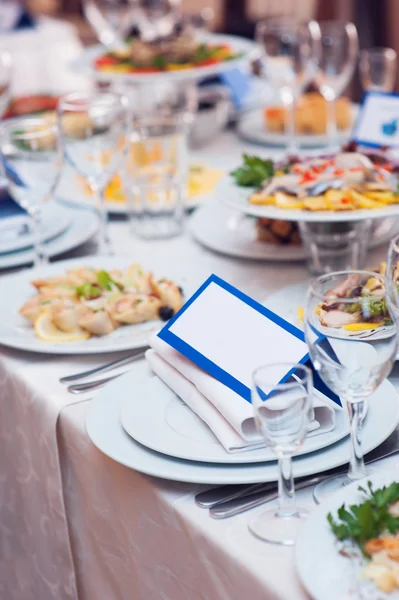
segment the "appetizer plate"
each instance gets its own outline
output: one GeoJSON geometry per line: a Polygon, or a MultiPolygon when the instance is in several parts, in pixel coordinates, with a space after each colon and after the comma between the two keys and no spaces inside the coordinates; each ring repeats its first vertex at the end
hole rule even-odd
{"type": "Polygon", "coordinates": [[[249,197],[254,190],[252,187],[241,187],[237,186],[231,177],[226,177],[218,184],[215,194],[222,201],[232,208],[236,210],[251,216],[270,218],[290,221],[317,222],[343,222],[358,221],[366,219],[374,219],[394,216],[399,215],[399,203],[375,209],[360,209],[344,211],[310,211],[299,209],[283,209],[273,205],[257,205],[249,203],[249,197]]]}
{"type": "MultiPolygon", "coordinates": [[[[134,440],[151,449],[166,455],[193,461],[230,464],[268,462],[277,460],[270,448],[265,448],[234,453],[227,453],[207,425],[160,379],[155,375],[146,375],[147,365],[142,363],[135,371],[120,379],[117,396],[123,398],[120,420],[124,429],[134,440]],[[135,402],[130,393],[134,387],[136,398],[150,398],[151,401],[135,402]]],[[[346,411],[336,411],[336,425],[333,431],[309,437],[305,441],[297,455],[303,455],[331,445],[349,434],[349,426],[346,411]]]]}
{"type": "MultiPolygon", "coordinates": [[[[263,114],[263,109],[257,109],[247,113],[239,120],[236,130],[240,138],[246,141],[263,145],[278,146],[287,146],[287,135],[284,133],[268,132],[263,114]]],[[[303,148],[322,147],[328,146],[329,142],[328,136],[324,134],[312,135],[296,135],[296,143],[303,148]]],[[[337,137],[337,144],[341,145],[350,139],[352,129],[339,131],[337,137]]],[[[357,107],[353,107],[353,120],[357,112],[357,107]]]]}
{"type": "MultiPolygon", "coordinates": [[[[80,184],[75,172],[67,166],[64,170],[57,189],[57,195],[66,203],[74,205],[82,206],[96,207],[96,202],[94,197],[84,192],[83,184],[80,184]]],[[[191,210],[203,204],[213,197],[218,184],[215,183],[212,190],[205,193],[187,196],[184,199],[184,205],[187,210],[191,210]]],[[[124,215],[128,215],[130,211],[128,202],[124,200],[112,200],[106,199],[105,206],[108,212],[112,214],[124,215]]],[[[197,163],[203,165],[213,167],[219,170],[218,164],[222,162],[212,157],[208,157],[207,160],[192,161],[193,165],[197,163]]],[[[220,172],[229,171],[220,166],[220,172]]]]}
{"type": "MultiPolygon", "coordinates": [[[[34,235],[29,228],[29,217],[21,215],[21,216],[0,221],[0,230],[1,234],[0,241],[0,254],[32,247],[34,243],[34,235]],[[27,232],[18,233],[18,231],[25,223],[27,226],[27,232]]],[[[43,229],[42,242],[46,242],[57,236],[67,229],[71,222],[71,213],[56,203],[52,203],[43,207],[42,227],[43,229]]]]}
{"type": "MultiPolygon", "coordinates": [[[[271,244],[257,240],[254,217],[248,216],[216,201],[211,201],[196,210],[189,220],[189,230],[194,239],[204,246],[214,251],[230,256],[247,259],[286,262],[302,261],[306,259],[305,251],[302,245],[282,244],[271,244]]],[[[387,242],[399,232],[399,219],[388,218],[375,222],[372,236],[369,247],[374,248],[387,242]]]]}
{"type": "MultiPolygon", "coordinates": [[[[46,250],[50,258],[52,258],[69,251],[88,241],[96,234],[99,226],[99,220],[97,215],[93,210],[74,208],[60,205],[60,210],[70,220],[70,224],[63,233],[52,239],[46,243],[46,250]]],[[[35,258],[33,248],[29,248],[15,252],[0,254],[0,269],[7,269],[32,264],[35,258]]]]}
{"type": "MultiPolygon", "coordinates": [[[[371,481],[375,489],[399,481],[399,469],[391,468],[352,484],[337,492],[327,499],[318,507],[313,512],[300,530],[299,536],[296,544],[295,557],[298,574],[302,582],[314,600],[331,600],[357,598],[375,600],[387,597],[369,584],[358,579],[356,563],[350,558],[339,553],[339,547],[327,521],[327,516],[330,511],[334,517],[342,504],[350,505],[361,503],[365,498],[358,490],[359,485],[365,486],[367,481],[371,481]],[[320,568],[320,557],[322,558],[324,568],[320,568]],[[367,589],[374,593],[365,595],[367,589]]],[[[388,596],[397,599],[399,595],[398,590],[388,596]]]]}
{"type": "MultiPolygon", "coordinates": [[[[122,257],[90,257],[61,261],[45,267],[26,271],[6,277],[1,279],[2,289],[8,292],[0,294],[0,344],[25,351],[55,354],[91,354],[122,351],[141,347],[147,343],[150,334],[162,326],[163,322],[157,320],[139,324],[122,326],[108,335],[100,337],[92,337],[85,340],[53,343],[42,340],[37,337],[32,327],[18,312],[20,306],[34,294],[34,289],[30,283],[31,280],[62,275],[66,269],[82,266],[90,266],[107,270],[113,268],[123,268],[129,266],[137,257],[126,256],[122,257]]],[[[172,278],[170,273],[154,273],[159,276],[165,275],[176,281],[179,285],[183,284],[183,277],[172,278]]],[[[143,265],[146,269],[152,267],[143,261],[143,265]]]]}
{"type": "Polygon", "coordinates": [[[260,50],[257,44],[250,40],[236,36],[231,35],[213,34],[207,34],[198,38],[198,43],[202,42],[212,44],[225,44],[229,45],[234,54],[240,54],[239,57],[228,60],[212,65],[193,68],[185,68],[180,70],[166,71],[151,73],[120,73],[102,72],[95,69],[93,64],[95,59],[106,52],[106,47],[99,45],[87,48],[80,57],[71,63],[72,70],[85,73],[98,80],[112,82],[119,82],[123,81],[137,83],[167,82],[191,79],[199,79],[244,66],[250,61],[258,58],[260,54],[260,50]]]}
{"type": "MultiPolygon", "coordinates": [[[[135,390],[141,377],[149,377],[151,373],[148,365],[144,370],[141,362],[133,364],[129,373],[111,382],[99,391],[91,401],[86,420],[86,431],[91,440],[99,450],[117,462],[135,470],[154,476],[177,481],[210,484],[254,483],[272,481],[277,481],[278,471],[276,462],[248,464],[229,464],[203,463],[170,457],[149,449],[132,439],[123,428],[120,422],[120,416],[124,398],[119,393],[125,377],[130,382],[134,381],[134,386],[131,391],[133,401],[142,402],[151,402],[151,398],[139,396],[135,390]]],[[[367,453],[381,444],[395,429],[399,421],[399,403],[397,394],[391,383],[386,380],[369,400],[369,413],[364,425],[363,434],[363,451],[367,453]]],[[[294,459],[294,477],[304,476],[327,470],[347,463],[350,455],[350,443],[348,439],[344,439],[326,448],[294,459]]]]}

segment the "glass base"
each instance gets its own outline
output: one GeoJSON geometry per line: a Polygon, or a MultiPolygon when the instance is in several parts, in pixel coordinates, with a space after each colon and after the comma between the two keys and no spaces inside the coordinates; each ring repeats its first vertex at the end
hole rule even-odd
{"type": "Polygon", "coordinates": [[[249,531],[256,537],[266,542],[279,545],[290,546],[294,545],[297,537],[297,534],[305,519],[307,519],[309,512],[306,508],[300,507],[296,507],[296,513],[288,517],[280,517],[278,514],[278,508],[276,507],[273,509],[269,509],[261,513],[255,517],[249,522],[248,527],[249,531]]]}
{"type": "Polygon", "coordinates": [[[318,484],[314,489],[313,493],[313,497],[316,503],[319,504],[336,492],[344,487],[353,483],[359,482],[360,486],[368,476],[375,474],[382,470],[375,467],[368,467],[367,472],[364,478],[355,480],[351,480],[347,475],[342,475],[329,478],[318,484]]]}

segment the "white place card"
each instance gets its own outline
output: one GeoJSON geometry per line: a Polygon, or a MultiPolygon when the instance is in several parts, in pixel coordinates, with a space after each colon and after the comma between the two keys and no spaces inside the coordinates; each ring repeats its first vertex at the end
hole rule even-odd
{"type": "Polygon", "coordinates": [[[353,134],[353,140],[362,146],[376,147],[377,148],[382,146],[393,147],[399,147],[399,95],[394,93],[370,92],[365,95],[360,108],[353,134]]]}
{"type": "MultiPolygon", "coordinates": [[[[252,374],[259,365],[278,363],[304,364],[310,360],[303,332],[279,316],[215,275],[212,275],[186,303],[178,313],[167,323],[158,336],[198,366],[250,402],[252,374]]],[[[281,367],[276,369],[271,382],[273,385],[285,380],[291,375],[291,371],[281,367]]],[[[336,402],[331,393],[321,390],[336,402]]]]}

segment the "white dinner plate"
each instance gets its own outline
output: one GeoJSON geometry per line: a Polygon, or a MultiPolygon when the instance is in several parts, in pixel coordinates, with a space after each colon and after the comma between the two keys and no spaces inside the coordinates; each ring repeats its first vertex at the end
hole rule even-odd
{"type": "MultiPolygon", "coordinates": [[[[131,390],[133,402],[150,402],[151,398],[138,396],[135,390],[139,378],[133,375],[143,373],[140,363],[134,363],[130,373],[114,380],[100,390],[91,401],[86,420],[86,431],[91,440],[99,450],[117,462],[135,470],[154,476],[177,481],[210,484],[232,484],[277,481],[278,473],[276,462],[237,465],[233,464],[200,463],[167,456],[149,449],[135,441],[126,433],[120,422],[120,413],[124,399],[119,393],[123,385],[123,378],[134,376],[134,386],[131,390]]],[[[363,451],[367,453],[381,444],[394,430],[399,421],[399,401],[396,391],[390,382],[385,381],[369,399],[369,412],[363,430],[363,451]]],[[[293,471],[295,477],[304,476],[327,470],[347,463],[350,455],[350,439],[344,439],[329,447],[294,459],[293,471]]]]}
{"type": "MultiPolygon", "coordinates": [[[[32,247],[34,243],[34,234],[29,228],[29,218],[22,215],[14,218],[12,217],[0,221],[1,228],[0,231],[0,254],[12,252],[26,248],[32,247]],[[22,227],[25,222],[28,231],[18,234],[18,230],[22,227]]],[[[47,205],[43,206],[42,223],[42,232],[41,241],[46,242],[59,235],[68,228],[71,222],[71,215],[56,203],[52,203],[47,205]]]]}
{"type": "MultiPolygon", "coordinates": [[[[120,419],[123,427],[132,438],[146,447],[166,455],[193,461],[216,463],[252,463],[276,461],[275,454],[268,448],[232,453],[227,453],[210,429],[164,382],[155,375],[146,376],[147,364],[141,363],[134,372],[123,378],[120,384],[118,395],[124,399],[120,419]],[[147,402],[135,402],[136,397],[149,398],[147,402]],[[133,387],[135,391],[134,399],[131,394],[133,387]]],[[[340,440],[350,432],[346,411],[336,411],[336,425],[333,431],[309,437],[305,441],[297,455],[303,455],[326,447],[340,440]]]]}
{"type": "MultiPolygon", "coordinates": [[[[107,270],[113,268],[124,268],[137,261],[137,257],[107,257],[92,256],[82,258],[60,261],[45,267],[21,272],[17,274],[7,276],[1,278],[0,309],[0,344],[25,351],[56,354],[92,354],[128,350],[140,347],[146,344],[151,333],[157,330],[164,324],[160,320],[133,325],[121,326],[110,334],[103,336],[94,336],[85,340],[54,343],[43,341],[37,337],[30,323],[18,314],[19,307],[34,294],[34,290],[30,283],[31,280],[62,275],[67,269],[82,265],[100,268],[107,270]]],[[[155,272],[155,275],[169,277],[181,286],[184,282],[183,277],[174,278],[170,272],[164,273],[155,272]]],[[[143,263],[143,268],[151,270],[151,265],[143,263]]],[[[189,297],[189,290],[185,290],[189,297]]]]}
{"type": "MultiPolygon", "coordinates": [[[[211,250],[230,256],[255,260],[263,260],[285,262],[302,261],[306,259],[305,251],[302,245],[280,245],[263,242],[257,239],[255,218],[234,210],[218,201],[211,201],[196,210],[189,220],[189,229],[195,240],[211,250]]],[[[380,221],[375,221],[372,237],[368,248],[374,248],[387,242],[399,232],[399,218],[388,218],[380,221]]]]}
{"type": "MultiPolygon", "coordinates": [[[[69,227],[62,233],[48,241],[45,245],[48,256],[52,258],[69,251],[84,243],[94,236],[98,229],[99,225],[99,220],[97,215],[94,211],[82,208],[73,208],[66,206],[60,205],[60,211],[58,215],[64,214],[70,221],[69,227]]],[[[32,248],[26,249],[9,253],[0,254],[0,269],[7,269],[32,264],[35,257],[34,252],[32,248]]],[[[0,298],[0,304],[3,299],[4,298],[0,298]]]]}
{"type": "Polygon", "coordinates": [[[255,188],[237,186],[231,177],[226,177],[217,185],[215,196],[232,208],[247,215],[292,221],[315,222],[344,222],[391,217],[399,215],[399,204],[392,204],[383,208],[371,209],[360,209],[344,211],[310,211],[298,209],[283,209],[273,205],[257,205],[249,203],[249,197],[255,188]]]}
{"type": "Polygon", "coordinates": [[[71,66],[75,71],[84,72],[98,80],[102,81],[140,83],[148,83],[185,80],[190,79],[200,79],[233,69],[245,66],[249,61],[254,60],[260,55],[260,49],[253,41],[240,37],[232,35],[216,34],[205,34],[207,35],[197,37],[199,42],[214,44],[228,44],[235,54],[241,54],[241,57],[236,58],[213,65],[179,70],[158,72],[154,73],[119,73],[103,72],[99,71],[94,68],[94,60],[101,55],[108,51],[104,46],[98,45],[87,48],[80,57],[72,62],[71,66]]]}
{"type": "MultiPolygon", "coordinates": [[[[272,132],[268,131],[266,125],[264,117],[264,108],[254,110],[245,114],[239,121],[237,125],[237,132],[242,139],[254,143],[272,146],[287,146],[287,135],[284,133],[272,132]]],[[[327,134],[301,135],[296,136],[296,143],[301,147],[306,148],[321,147],[328,146],[329,140],[327,134]]],[[[352,129],[339,131],[337,137],[337,143],[341,145],[350,139],[352,129]]],[[[353,118],[355,118],[356,108],[354,107],[353,118]]]]}
{"type": "Polygon", "coordinates": [[[358,490],[359,485],[365,486],[367,481],[372,482],[374,489],[399,481],[399,469],[391,468],[375,475],[371,475],[365,479],[347,486],[334,494],[315,509],[300,530],[296,546],[295,557],[298,574],[302,582],[314,600],[354,600],[358,599],[381,600],[388,597],[396,600],[399,596],[398,590],[388,595],[378,593],[377,589],[369,582],[358,580],[358,574],[359,565],[356,559],[352,560],[339,553],[339,547],[327,521],[327,515],[330,511],[335,518],[338,510],[345,502],[347,506],[363,502],[365,498],[358,490]],[[322,557],[322,569],[320,561],[322,557]]]}

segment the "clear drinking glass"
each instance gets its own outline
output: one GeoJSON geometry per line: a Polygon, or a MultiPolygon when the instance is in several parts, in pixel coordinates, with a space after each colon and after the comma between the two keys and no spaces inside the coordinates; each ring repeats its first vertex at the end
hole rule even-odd
{"type": "Polygon", "coordinates": [[[336,100],[350,81],[354,71],[358,53],[358,40],[357,29],[353,23],[336,21],[319,22],[321,33],[321,44],[320,65],[315,77],[315,81],[320,91],[327,103],[327,133],[330,147],[334,147],[337,141],[336,100]]]}
{"type": "Polygon", "coordinates": [[[133,126],[134,130],[131,135],[126,172],[126,185],[129,197],[132,229],[137,236],[147,239],[175,236],[182,231],[184,216],[184,199],[186,191],[188,167],[187,139],[188,135],[188,125],[183,116],[149,116],[138,119],[133,126]]]}
{"type": "Polygon", "coordinates": [[[10,93],[11,80],[12,66],[12,60],[10,52],[6,50],[0,50],[0,120],[3,115],[9,103],[11,94],[10,93]]]}
{"type": "Polygon", "coordinates": [[[308,267],[311,275],[316,276],[330,272],[353,269],[360,269],[364,267],[366,260],[372,228],[372,219],[365,219],[361,221],[322,223],[324,222],[299,222],[299,228],[307,257],[308,267]]]}
{"type": "Polygon", "coordinates": [[[100,254],[110,254],[112,250],[108,232],[108,216],[104,199],[104,191],[107,185],[122,163],[127,149],[128,125],[128,110],[126,97],[112,92],[96,93],[72,93],[61,98],[58,107],[58,118],[63,148],[66,159],[78,173],[85,177],[97,201],[97,206],[101,217],[100,240],[100,254]]]}
{"type": "Polygon", "coordinates": [[[253,374],[252,402],[257,425],[267,444],[277,456],[279,469],[278,491],[279,495],[279,506],[265,511],[258,515],[249,522],[249,530],[257,537],[268,542],[283,545],[293,545],[302,520],[307,517],[309,511],[296,505],[292,467],[292,456],[298,451],[306,436],[311,415],[313,382],[311,369],[302,365],[278,363],[259,367],[253,374]],[[287,373],[291,374],[289,378],[283,378],[287,373]]]}
{"type": "Polygon", "coordinates": [[[394,89],[396,80],[397,60],[397,54],[395,50],[391,48],[370,48],[372,49],[361,50],[359,58],[359,66],[360,78],[362,86],[365,91],[390,92],[394,89]]]}
{"type": "Polygon", "coordinates": [[[58,127],[47,119],[38,117],[29,117],[9,120],[3,123],[1,127],[1,161],[2,171],[6,178],[9,190],[12,196],[29,214],[34,235],[35,243],[35,267],[47,263],[48,259],[43,242],[44,234],[42,230],[42,214],[43,204],[50,199],[58,181],[61,168],[62,157],[59,140],[58,127]]]}
{"type": "Polygon", "coordinates": [[[287,153],[294,156],[297,152],[295,132],[295,100],[309,83],[313,80],[317,70],[320,50],[320,31],[317,22],[313,21],[303,25],[291,17],[269,18],[257,24],[256,29],[256,39],[264,52],[264,57],[261,62],[266,75],[278,91],[286,112],[287,153]]]}
{"type": "Polygon", "coordinates": [[[399,320],[399,236],[397,236],[391,240],[388,252],[386,268],[386,277],[388,292],[392,306],[399,320]]]}
{"type": "Polygon", "coordinates": [[[351,439],[352,447],[348,475],[331,478],[318,485],[315,490],[314,497],[317,502],[346,484],[362,478],[367,475],[362,453],[361,438],[362,426],[366,409],[366,400],[389,374],[395,360],[397,351],[397,323],[386,288],[385,277],[372,272],[362,271],[344,271],[321,276],[312,283],[309,289],[305,314],[305,335],[314,367],[328,387],[339,396],[348,409],[351,426],[351,439]]]}

